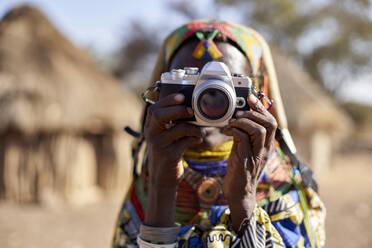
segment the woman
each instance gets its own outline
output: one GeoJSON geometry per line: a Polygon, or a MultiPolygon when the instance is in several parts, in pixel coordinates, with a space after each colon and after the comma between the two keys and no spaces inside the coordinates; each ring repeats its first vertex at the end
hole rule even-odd
{"type": "Polygon", "coordinates": [[[141,174],[135,176],[118,219],[113,243],[114,247],[128,247],[132,246],[149,247],[234,247],[238,245],[242,247],[323,247],[325,238],[324,229],[325,209],[316,192],[316,187],[308,170],[296,160],[285,142],[278,135],[275,141],[277,122],[281,128],[285,128],[286,122],[278,91],[270,53],[264,39],[253,30],[236,24],[218,21],[203,20],[188,23],[174,31],[166,40],[160,53],[153,75],[152,82],[159,81],[161,73],[175,69],[187,67],[196,67],[200,69],[209,61],[219,61],[225,63],[233,74],[249,75],[258,89],[275,100],[275,105],[269,112],[264,105],[253,93],[246,99],[252,111],[240,111],[234,119],[224,128],[202,127],[179,121],[176,125],[169,125],[173,121],[193,116],[193,110],[182,104],[185,98],[182,94],[173,94],[159,100],[146,109],[143,128],[143,135],[146,142],[146,152],[141,174]]]}

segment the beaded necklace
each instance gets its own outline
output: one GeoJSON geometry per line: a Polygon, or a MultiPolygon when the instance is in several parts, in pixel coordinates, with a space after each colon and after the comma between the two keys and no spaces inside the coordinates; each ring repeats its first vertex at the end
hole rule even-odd
{"type": "MultiPolygon", "coordinates": [[[[232,141],[225,143],[211,151],[211,150],[186,151],[184,155],[183,162],[185,170],[184,178],[179,186],[177,194],[177,208],[176,217],[178,223],[185,224],[203,223],[208,218],[208,214],[212,206],[219,205],[228,205],[222,191],[223,179],[226,173],[228,157],[232,147],[232,141]]],[[[280,157],[280,148],[278,147],[272,154],[269,159],[263,173],[260,178],[256,198],[259,206],[262,206],[273,200],[277,199],[288,191],[291,186],[290,181],[290,174],[286,164],[280,157]]]]}

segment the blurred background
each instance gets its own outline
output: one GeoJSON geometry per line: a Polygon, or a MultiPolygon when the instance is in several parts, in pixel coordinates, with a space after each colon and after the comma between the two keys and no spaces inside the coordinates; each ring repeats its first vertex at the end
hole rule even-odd
{"type": "Polygon", "coordinates": [[[327,207],[327,247],[372,247],[371,228],[372,189],[371,185],[372,131],[372,0],[267,0],[263,1],[225,0],[101,1],[0,0],[0,247],[107,247],[110,243],[115,219],[130,180],[131,164],[130,146],[133,139],[122,131],[125,125],[138,130],[142,105],[138,94],[147,86],[160,44],[167,34],[183,23],[197,18],[216,18],[245,24],[259,31],[270,44],[279,80],[279,84],[288,117],[289,127],[296,144],[299,157],[315,170],[320,180],[320,193],[327,207]]]}

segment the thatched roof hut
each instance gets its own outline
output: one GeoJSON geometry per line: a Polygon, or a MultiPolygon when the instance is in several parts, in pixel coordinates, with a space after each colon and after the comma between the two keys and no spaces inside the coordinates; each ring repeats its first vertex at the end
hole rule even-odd
{"type": "Polygon", "coordinates": [[[300,157],[313,166],[315,170],[321,171],[323,168],[327,168],[331,160],[332,151],[336,148],[341,140],[345,138],[351,133],[353,126],[351,118],[338,105],[332,97],[317,83],[292,59],[285,55],[275,47],[272,51],[275,67],[277,71],[279,86],[288,119],[288,125],[294,139],[300,157]]]}
{"type": "Polygon", "coordinates": [[[31,7],[23,6],[11,10],[0,22],[0,197],[22,202],[39,201],[44,191],[53,190],[69,198],[77,196],[76,191],[87,191],[97,186],[108,190],[123,187],[122,177],[124,172],[128,175],[130,165],[129,146],[130,138],[121,133],[124,125],[138,126],[142,106],[136,96],[125,89],[111,76],[99,70],[87,53],[78,49],[59,32],[39,10],[31,7]]]}

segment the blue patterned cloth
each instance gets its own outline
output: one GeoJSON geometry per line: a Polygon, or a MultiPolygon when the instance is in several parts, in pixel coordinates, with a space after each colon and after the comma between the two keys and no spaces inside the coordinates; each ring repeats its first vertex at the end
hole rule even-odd
{"type": "Polygon", "coordinates": [[[226,173],[227,166],[228,160],[214,161],[198,161],[186,160],[187,163],[190,168],[199,173],[206,176],[216,175],[220,176],[224,176],[226,173]]]}

